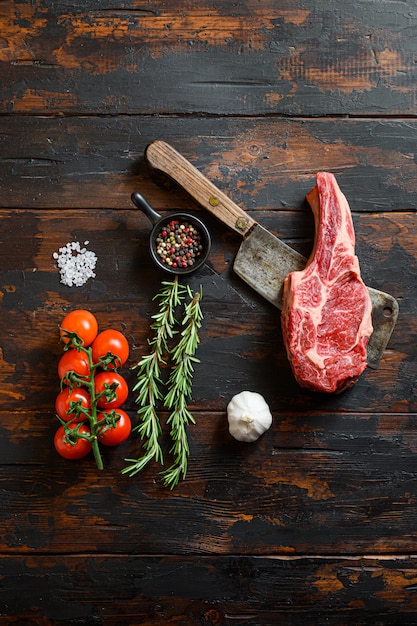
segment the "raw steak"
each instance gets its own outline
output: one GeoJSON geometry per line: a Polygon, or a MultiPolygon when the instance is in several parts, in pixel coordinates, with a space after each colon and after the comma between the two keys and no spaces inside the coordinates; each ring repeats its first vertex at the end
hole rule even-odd
{"type": "Polygon", "coordinates": [[[352,386],[366,367],[366,348],[373,329],[371,318],[372,306],[368,291],[361,278],[358,259],[355,255],[355,235],[349,206],[332,173],[321,172],[316,175],[317,184],[307,196],[315,221],[315,238],[313,250],[304,270],[290,273],[284,283],[282,314],[282,325],[284,342],[294,375],[300,385],[314,391],[338,393],[352,386]]]}

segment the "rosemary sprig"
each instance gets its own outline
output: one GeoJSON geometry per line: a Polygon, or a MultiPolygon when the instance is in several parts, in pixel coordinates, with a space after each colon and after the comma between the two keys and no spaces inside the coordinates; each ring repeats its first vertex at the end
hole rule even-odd
{"type": "Polygon", "coordinates": [[[152,316],[153,321],[151,328],[154,332],[153,338],[148,341],[150,348],[149,354],[144,356],[132,369],[137,369],[137,381],[132,390],[137,392],[136,403],[140,405],[137,413],[140,419],[140,424],[134,428],[138,433],[143,442],[144,455],[137,459],[125,459],[131,464],[123,469],[121,473],[127,473],[132,476],[138,473],[153,459],[163,464],[163,455],[159,440],[162,431],[160,421],[156,411],[157,402],[164,398],[160,388],[162,383],[161,378],[161,367],[166,364],[164,358],[165,353],[168,349],[168,342],[177,331],[173,329],[176,324],[175,310],[185,297],[185,287],[180,285],[176,276],[172,282],[164,281],[162,290],[155,296],[153,300],[159,300],[159,312],[152,316]]]}
{"type": "Polygon", "coordinates": [[[173,366],[168,381],[168,390],[163,404],[172,411],[166,423],[171,425],[170,433],[173,443],[170,451],[174,456],[174,462],[169,468],[161,473],[164,485],[172,489],[178,484],[179,480],[185,478],[188,466],[189,447],[186,426],[196,422],[187,407],[187,403],[191,399],[194,364],[200,360],[194,357],[200,341],[199,332],[202,322],[203,316],[200,304],[202,295],[201,290],[193,295],[191,290],[187,285],[187,291],[191,300],[185,307],[185,313],[182,323],[183,329],[181,333],[181,339],[172,351],[171,355],[173,366]]]}

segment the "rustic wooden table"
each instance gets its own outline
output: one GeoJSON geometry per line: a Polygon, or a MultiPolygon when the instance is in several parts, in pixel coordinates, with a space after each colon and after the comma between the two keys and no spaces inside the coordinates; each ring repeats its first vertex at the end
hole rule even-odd
{"type": "MultiPolygon", "coordinates": [[[[0,191],[1,215],[0,562],[0,624],[186,625],[417,624],[417,399],[416,395],[417,271],[417,118],[417,3],[374,0],[345,2],[310,0],[198,0],[83,0],[4,0],[0,5],[0,191]],[[120,447],[104,450],[105,470],[98,471],[91,456],[75,463],[58,457],[52,443],[58,425],[53,404],[59,388],[56,366],[62,350],[57,329],[64,314],[77,307],[92,310],[101,326],[125,331],[131,346],[129,361],[122,369],[131,389],[126,408],[137,425],[133,366],[147,351],[155,295],[166,277],[151,262],[147,248],[151,222],[130,203],[131,191],[140,191],[158,211],[187,209],[205,219],[214,241],[206,266],[183,283],[202,290],[204,319],[190,407],[197,424],[189,428],[190,454],[188,477],[172,491],[162,485],[156,463],[132,479],[122,473],[127,458],[140,456],[141,442],[135,433],[120,447]],[[367,369],[354,388],[338,396],[315,395],[301,389],[293,379],[283,348],[279,312],[236,276],[231,267],[241,239],[165,179],[153,177],[144,164],[144,149],[157,138],[168,142],[265,227],[305,255],[312,249],[313,223],[305,198],[320,170],[334,173],[352,208],[362,273],[366,284],[393,294],[400,303],[400,317],[378,370],[367,369]],[[245,388],[263,394],[272,410],[273,426],[256,444],[237,443],[227,432],[226,406],[231,397],[245,388]],[[97,257],[96,275],[79,288],[63,285],[52,254],[69,241],[86,242],[97,257]]],[[[166,454],[169,442],[165,428],[162,443],[166,454]]]]}

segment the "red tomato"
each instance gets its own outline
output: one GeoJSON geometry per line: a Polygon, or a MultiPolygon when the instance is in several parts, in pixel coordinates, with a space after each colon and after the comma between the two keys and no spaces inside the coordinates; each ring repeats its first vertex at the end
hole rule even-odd
{"type": "Polygon", "coordinates": [[[90,369],[88,356],[85,352],[76,350],[75,348],[71,348],[63,354],[58,363],[58,375],[60,379],[63,379],[67,373],[72,371],[79,376],[88,380],[90,375],[90,369]]]}
{"type": "Polygon", "coordinates": [[[117,385],[114,389],[116,396],[113,400],[108,401],[105,396],[98,397],[97,406],[104,409],[114,409],[119,407],[126,401],[128,394],[128,387],[124,378],[114,371],[105,371],[96,374],[94,382],[95,392],[96,396],[104,391],[106,387],[114,384],[117,385]]]}
{"type": "MultiPolygon", "coordinates": [[[[73,460],[83,458],[91,451],[91,443],[85,439],[77,439],[74,445],[68,442],[65,436],[65,431],[63,426],[60,426],[56,432],[54,438],[54,445],[57,452],[64,458],[73,460]]],[[[89,434],[90,432],[88,427],[84,424],[78,424],[74,423],[68,425],[70,429],[78,428],[78,432],[84,434],[89,434]]]]}
{"type": "MultiPolygon", "coordinates": [[[[99,430],[98,438],[99,442],[108,446],[115,446],[123,442],[129,437],[131,430],[131,421],[127,413],[121,409],[116,409],[116,420],[117,418],[116,426],[109,428],[102,433],[99,430]]],[[[102,412],[97,416],[98,422],[106,418],[106,414],[102,412]]]]}
{"type": "Polygon", "coordinates": [[[65,331],[70,332],[74,332],[83,340],[83,344],[86,348],[93,342],[97,335],[98,329],[98,324],[94,315],[89,311],[81,309],[77,309],[70,312],[64,319],[61,324],[60,333],[64,343],[68,343],[69,339],[65,335],[65,331]]]}
{"type": "MultiPolygon", "coordinates": [[[[109,351],[110,352],[117,357],[116,366],[119,367],[127,361],[129,354],[129,346],[126,337],[120,332],[116,330],[105,330],[98,334],[92,345],[92,355],[94,363],[98,363],[101,357],[105,357],[109,351]]],[[[108,367],[112,369],[115,365],[111,364],[108,367]]]]}
{"type": "MultiPolygon", "coordinates": [[[[73,388],[71,391],[69,388],[65,388],[57,396],[55,404],[55,408],[58,415],[63,421],[68,421],[77,419],[77,412],[70,412],[71,406],[71,402],[75,403],[80,402],[82,407],[87,409],[91,407],[91,399],[89,394],[83,388],[73,388]]],[[[84,415],[80,414],[78,419],[82,420],[84,415]]]]}

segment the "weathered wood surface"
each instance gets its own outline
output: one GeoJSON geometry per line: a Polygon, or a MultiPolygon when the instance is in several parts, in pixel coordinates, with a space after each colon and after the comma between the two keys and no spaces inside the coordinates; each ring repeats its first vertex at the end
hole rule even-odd
{"type": "Polygon", "coordinates": [[[298,417],[289,411],[274,411],[274,429],[253,448],[239,444],[228,435],[223,412],[193,411],[198,425],[190,429],[191,457],[186,481],[172,492],[162,486],[159,476],[160,466],[151,464],[137,479],[120,475],[126,457],[138,456],[139,447],[135,437],[116,449],[103,450],[106,471],[98,474],[91,456],[78,463],[63,463],[50,446],[56,425],[52,411],[35,410],[11,416],[1,429],[1,444],[4,451],[0,475],[2,494],[1,524],[2,528],[1,552],[8,555],[55,554],[97,554],[243,555],[380,555],[407,554],[416,541],[416,519],[415,416],[377,414],[304,413],[298,417]]]}
{"type": "Polygon", "coordinates": [[[108,625],[133,624],[150,625],[173,624],[224,625],[233,624],[255,626],[304,624],[308,620],[318,626],[343,624],[415,625],[416,599],[410,588],[416,587],[417,573],[415,558],[387,559],[382,562],[372,557],[331,559],[250,557],[226,557],[218,559],[199,557],[134,556],[124,557],[106,555],[99,560],[93,556],[60,558],[38,557],[1,558],[0,571],[4,579],[3,589],[13,597],[21,593],[22,585],[27,591],[27,602],[33,606],[30,622],[22,608],[6,602],[6,606],[14,606],[8,624],[31,624],[35,623],[108,625]]]}
{"type": "MultiPolygon", "coordinates": [[[[176,0],[134,2],[8,1],[0,3],[0,422],[0,624],[14,625],[227,624],[273,625],[416,624],[417,468],[417,304],[417,217],[416,2],[243,1],[209,0],[199,3],[176,0]],[[64,312],[81,307],[92,309],[103,327],[112,326],[125,332],[131,344],[131,355],[123,371],[132,388],[136,374],[129,368],[146,352],[154,296],[165,277],[152,265],[147,248],[151,224],[129,201],[133,190],[141,191],[158,211],[181,208],[197,211],[210,227],[214,245],[205,267],[187,282],[203,287],[204,318],[191,406],[197,424],[189,429],[191,453],[188,478],[171,493],[162,486],[155,463],[134,479],[120,474],[126,459],[141,453],[135,434],[119,448],[104,450],[105,471],[99,473],[90,457],[76,463],[63,461],[53,450],[54,401],[59,388],[56,367],[61,351],[57,331],[64,312]],[[357,251],[366,284],[393,294],[400,303],[400,318],[378,370],[366,370],[355,387],[340,396],[326,397],[301,390],[292,377],[282,344],[279,313],[233,274],[232,263],[241,239],[191,202],[185,192],[147,170],[142,157],[147,144],[156,139],[168,141],[255,219],[305,255],[311,250],[314,223],[305,199],[318,170],[333,171],[351,205],[357,237],[357,251]],[[231,396],[245,388],[263,393],[273,411],[273,427],[255,444],[238,444],[228,433],[225,408],[231,396]],[[62,285],[52,254],[71,240],[86,241],[98,257],[96,277],[79,289],[62,285]]],[[[134,394],[125,405],[135,420],[134,394]]]]}
{"type": "Polygon", "coordinates": [[[287,0],[278,4],[275,0],[228,2],[224,0],[207,0],[193,4],[185,0],[130,0],[123,2],[86,0],[82,7],[74,0],[55,2],[12,2],[8,0],[0,4],[1,37],[0,54],[1,92],[1,111],[9,113],[66,114],[192,114],[196,112],[220,115],[258,115],[278,113],[288,115],[415,114],[415,87],[417,74],[415,40],[417,18],[415,2],[385,1],[349,2],[306,0],[287,0]]]}
{"type": "Polygon", "coordinates": [[[147,144],[156,139],[163,139],[170,143],[236,202],[248,210],[272,210],[286,208],[307,210],[305,196],[314,184],[315,172],[323,170],[333,171],[349,201],[353,212],[379,212],[416,210],[417,206],[417,166],[414,154],[417,141],[417,119],[383,119],[348,120],[344,119],[220,118],[134,117],[86,118],[0,117],[0,144],[2,157],[0,206],[22,208],[131,208],[130,193],[135,187],[151,199],[157,209],[175,208],[189,202],[185,193],[164,193],[160,186],[168,181],[151,179],[143,160],[143,154],[147,144]]]}

